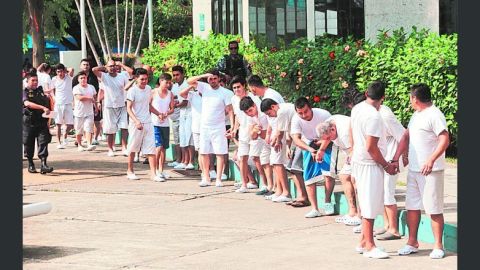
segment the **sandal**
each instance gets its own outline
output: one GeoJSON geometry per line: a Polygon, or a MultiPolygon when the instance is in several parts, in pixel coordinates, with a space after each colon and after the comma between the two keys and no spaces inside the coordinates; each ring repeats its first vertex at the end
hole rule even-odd
{"type": "Polygon", "coordinates": [[[362,221],[358,216],[354,216],[352,217],[348,216],[343,222],[345,225],[350,226],[356,226],[361,225],[362,221]]]}
{"type": "Polygon", "coordinates": [[[394,240],[401,239],[401,236],[393,234],[387,231],[387,232],[384,233],[376,236],[376,239],[379,240],[394,240]]]}
{"type": "Polygon", "coordinates": [[[408,245],[406,245],[402,248],[398,250],[398,255],[407,255],[418,252],[418,248],[411,246],[407,244],[408,245]]]}
{"type": "Polygon", "coordinates": [[[444,258],[445,254],[445,251],[442,249],[433,249],[431,253],[429,255],[430,258],[433,259],[439,259],[444,258]]]}
{"type": "Polygon", "coordinates": [[[295,200],[290,201],[285,203],[286,205],[290,205],[298,201],[295,200]]]}
{"type": "Polygon", "coordinates": [[[350,217],[347,213],[346,215],[340,216],[335,218],[335,222],[338,223],[344,223],[345,221],[346,220],[350,218],[350,217]]]}
{"type": "Polygon", "coordinates": [[[384,228],[379,228],[381,229],[374,230],[373,236],[375,236],[386,233],[388,231],[384,228]]]}
{"type": "Polygon", "coordinates": [[[296,201],[290,204],[293,207],[306,207],[311,205],[310,202],[306,201],[296,201]]]}

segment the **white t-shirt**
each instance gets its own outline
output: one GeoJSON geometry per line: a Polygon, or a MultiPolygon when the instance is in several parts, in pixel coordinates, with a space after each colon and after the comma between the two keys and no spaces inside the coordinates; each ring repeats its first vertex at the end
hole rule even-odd
{"type": "MultiPolygon", "coordinates": [[[[188,87],[188,84],[185,79],[181,85],[180,85],[177,83],[173,84],[171,91],[173,94],[175,99],[180,103],[184,100],[186,100],[184,98],[180,96],[180,91],[185,88],[188,87]]],[[[170,115],[170,119],[173,121],[175,121],[179,119],[181,110],[183,108],[176,107],[175,109],[174,107],[174,112],[170,115]]]]}
{"type": "Polygon", "coordinates": [[[277,112],[276,123],[276,127],[275,129],[279,131],[290,132],[291,124],[293,116],[296,114],[295,108],[294,104],[290,103],[279,103],[279,108],[277,112]]]}
{"type": "MultiPolygon", "coordinates": [[[[89,116],[94,114],[93,104],[93,100],[86,100],[82,101],[75,99],[75,101],[74,116],[79,117],[84,117],[89,116]]],[[[96,93],[95,89],[92,85],[88,84],[86,88],[81,87],[80,84],[79,84],[74,87],[73,88],[73,95],[77,95],[93,97],[96,93]]]]}
{"type": "Polygon", "coordinates": [[[37,73],[38,79],[38,86],[42,86],[43,89],[45,93],[47,93],[49,88],[50,88],[51,82],[52,80],[49,74],[43,72],[39,72],[37,73]]]}
{"type": "MultiPolygon", "coordinates": [[[[416,172],[420,172],[425,163],[438,146],[439,142],[438,136],[444,130],[448,131],[445,116],[436,106],[433,105],[421,111],[415,111],[408,125],[409,135],[409,170],[416,172]]],[[[445,151],[435,162],[432,168],[432,171],[437,171],[444,170],[445,166],[445,151]]]]}
{"type": "MultiPolygon", "coordinates": [[[[184,100],[188,100],[180,96],[180,92],[189,86],[185,78],[183,82],[180,86],[178,83],[175,83],[172,87],[172,92],[173,94],[178,96],[178,99],[180,103],[184,100]]],[[[187,105],[187,106],[179,108],[179,116],[182,117],[188,116],[191,115],[191,106],[190,101],[187,105]]]]}
{"type": "Polygon", "coordinates": [[[384,122],[385,126],[386,137],[394,137],[395,141],[400,142],[401,139],[405,131],[405,129],[402,125],[398,120],[395,115],[388,106],[382,105],[381,106],[379,111],[384,122]]]}
{"type": "Polygon", "coordinates": [[[308,144],[313,140],[318,138],[316,130],[317,125],[323,122],[331,116],[329,112],[323,109],[317,108],[312,108],[313,118],[309,121],[303,120],[297,113],[293,116],[291,124],[291,129],[290,134],[298,134],[302,135],[302,140],[308,144]]]}
{"type": "Polygon", "coordinates": [[[202,115],[201,128],[219,128],[225,125],[225,107],[231,104],[231,96],[229,92],[233,94],[231,91],[226,89],[221,86],[215,90],[211,88],[209,84],[202,82],[197,82],[197,89],[202,95],[202,115]]]}
{"type": "Polygon", "coordinates": [[[55,103],[59,105],[73,104],[73,99],[72,78],[67,73],[64,78],[65,79],[61,79],[57,76],[54,77],[51,81],[50,89],[51,88],[55,88],[55,103]]]}
{"type": "Polygon", "coordinates": [[[125,96],[125,92],[124,88],[127,83],[128,85],[128,77],[124,75],[118,74],[114,78],[107,73],[102,73],[101,79],[103,87],[104,93],[104,106],[107,108],[117,108],[124,107],[126,98],[125,96]]]}
{"type": "Polygon", "coordinates": [[[385,158],[386,152],[386,146],[385,129],[383,121],[379,112],[376,108],[364,101],[354,106],[351,112],[351,122],[353,141],[354,143],[352,159],[355,163],[366,165],[371,165],[376,163],[368,152],[366,146],[366,140],[367,136],[370,136],[379,138],[378,143],[378,147],[385,158]]]}
{"type": "Polygon", "coordinates": [[[198,91],[190,91],[187,97],[188,100],[191,105],[192,123],[192,133],[200,133],[200,127],[202,111],[202,98],[199,93],[198,91]]]}
{"type": "Polygon", "coordinates": [[[148,85],[145,86],[145,89],[141,89],[138,85],[134,84],[127,92],[127,100],[132,101],[132,110],[138,120],[142,123],[151,123],[150,108],[149,103],[150,105],[151,92],[152,88],[148,85]]]}
{"type": "MultiPolygon", "coordinates": [[[[237,97],[239,96],[234,95],[231,99],[234,113],[239,122],[240,126],[239,125],[238,137],[239,141],[245,142],[249,142],[250,139],[249,128],[250,117],[243,112],[240,108],[239,106],[241,98],[237,97]]],[[[257,106],[258,107],[261,102],[261,100],[256,96],[249,92],[247,96],[251,97],[254,102],[257,106]]]]}
{"type": "Polygon", "coordinates": [[[350,117],[343,115],[335,114],[337,115],[332,115],[332,116],[325,120],[325,122],[328,121],[333,120],[335,124],[337,132],[337,138],[332,142],[336,145],[344,152],[351,147],[349,135],[350,123],[351,120],[350,117]]]}
{"type": "MultiPolygon", "coordinates": [[[[224,88],[228,91],[226,93],[230,100],[232,100],[232,99],[234,95],[233,91],[229,90],[230,89],[224,88]]],[[[226,126],[231,125],[230,119],[229,118],[227,114],[225,114],[226,118],[225,116],[225,124],[226,126]]]]}
{"type": "Polygon", "coordinates": [[[283,98],[280,93],[275,90],[268,88],[265,92],[263,98],[261,99],[265,99],[268,98],[272,99],[278,103],[285,103],[284,99],[283,98]]]}
{"type": "MultiPolygon", "coordinates": [[[[130,74],[126,71],[121,71],[121,72],[117,74],[120,76],[122,76],[126,77],[127,81],[127,84],[130,80],[130,74]]],[[[127,95],[127,91],[124,90],[124,101],[126,105],[127,95]]]]}

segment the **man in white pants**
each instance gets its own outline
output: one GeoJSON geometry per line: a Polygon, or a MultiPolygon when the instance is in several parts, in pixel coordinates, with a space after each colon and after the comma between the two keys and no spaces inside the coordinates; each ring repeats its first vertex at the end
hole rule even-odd
{"type": "Polygon", "coordinates": [[[166,179],[156,175],[155,152],[154,131],[150,112],[160,117],[160,113],[151,106],[152,98],[151,87],[147,85],[148,83],[148,71],[142,68],[137,69],[135,74],[137,78],[133,80],[124,87],[127,92],[127,110],[130,118],[129,129],[129,133],[130,139],[127,148],[129,155],[127,166],[127,178],[130,180],[140,180],[135,174],[133,168],[133,163],[136,153],[140,151],[148,157],[151,174],[151,178],[153,181],[162,182],[166,179]]]}
{"type": "Polygon", "coordinates": [[[384,171],[390,174],[396,173],[396,166],[386,161],[384,157],[386,154],[386,141],[383,121],[379,112],[380,106],[383,101],[385,92],[385,87],[383,82],[375,81],[369,84],[366,93],[367,99],[353,107],[351,114],[351,125],[353,142],[352,167],[352,173],[356,180],[359,204],[362,212],[362,233],[360,245],[357,249],[358,252],[369,258],[389,258],[388,254],[375,246],[373,235],[373,227],[375,218],[379,215],[383,213],[384,185],[384,171]]]}
{"type": "Polygon", "coordinates": [[[415,111],[401,140],[392,161],[398,164],[399,157],[408,147],[409,167],[407,179],[407,189],[405,206],[407,210],[407,220],[409,235],[407,244],[398,251],[398,255],[406,255],[417,252],[419,244],[417,238],[419,224],[422,208],[431,218],[431,222],[434,239],[434,247],[429,257],[433,259],[439,259],[445,256],[442,241],[444,222],[443,212],[444,200],[444,184],[445,152],[449,144],[449,136],[445,116],[432,102],[430,89],[426,84],[420,83],[411,86],[410,101],[411,105],[415,111]]]}
{"type": "Polygon", "coordinates": [[[55,69],[57,76],[53,77],[50,83],[50,90],[54,92],[55,100],[54,110],[56,113],[55,122],[57,126],[57,136],[58,142],[57,149],[64,149],[68,143],[67,138],[68,134],[74,125],[73,106],[74,98],[73,94],[72,83],[73,69],[69,68],[67,74],[67,70],[63,64],[60,63],[55,66],[55,69]],[[62,139],[62,125],[66,125],[66,129],[62,139]]]}
{"type": "Polygon", "coordinates": [[[225,155],[228,153],[227,138],[231,136],[232,129],[227,131],[225,127],[225,112],[228,113],[231,123],[235,122],[231,102],[231,97],[227,91],[229,91],[219,85],[219,74],[218,70],[213,70],[212,72],[197,76],[192,77],[187,80],[189,84],[195,87],[202,96],[202,116],[200,132],[200,141],[199,154],[202,155],[203,163],[203,180],[199,184],[201,187],[210,186],[210,178],[208,169],[210,166],[210,159],[209,154],[215,154],[217,158],[217,164],[216,187],[223,187],[221,178],[223,169],[225,162],[225,155]],[[207,78],[208,84],[203,82],[197,81],[202,78],[207,78]]]}

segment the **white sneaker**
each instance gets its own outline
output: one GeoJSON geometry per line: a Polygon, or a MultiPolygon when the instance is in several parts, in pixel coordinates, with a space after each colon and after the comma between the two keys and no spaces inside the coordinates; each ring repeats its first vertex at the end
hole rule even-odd
{"type": "Polygon", "coordinates": [[[240,189],[235,190],[235,192],[240,193],[247,193],[248,191],[248,189],[247,188],[242,186],[243,187],[238,188],[240,189]]]}
{"type": "Polygon", "coordinates": [[[364,250],[363,252],[363,256],[368,258],[381,259],[387,258],[390,256],[384,251],[383,251],[379,248],[375,247],[369,251],[364,250]]]}
{"type": "Polygon", "coordinates": [[[164,182],[167,180],[161,175],[156,175],[152,180],[156,182],[164,182]]]}
{"type": "Polygon", "coordinates": [[[234,185],[234,187],[241,187],[242,186],[242,182],[235,182],[234,185]]]}
{"type": "Polygon", "coordinates": [[[57,145],[57,149],[65,149],[66,148],[64,144],[62,143],[61,143],[57,145]]]}
{"type": "Polygon", "coordinates": [[[167,163],[167,166],[172,167],[174,167],[178,165],[179,163],[175,161],[169,163],[167,163]]]}
{"type": "Polygon", "coordinates": [[[258,186],[256,184],[248,183],[247,184],[247,189],[258,189],[258,186]]]}
{"type": "Polygon", "coordinates": [[[222,182],[220,181],[216,181],[215,184],[216,187],[223,187],[224,186],[222,182]]]}
{"type": "Polygon", "coordinates": [[[278,198],[276,197],[280,197],[275,194],[272,194],[270,195],[265,196],[265,199],[268,200],[272,200],[278,198]]]}
{"type": "Polygon", "coordinates": [[[226,174],[222,173],[221,180],[227,180],[228,178],[228,176],[226,174]]]}
{"type": "Polygon", "coordinates": [[[210,179],[216,179],[216,174],[217,176],[216,171],[212,170],[211,170],[209,172],[210,179]]]}
{"type": "Polygon", "coordinates": [[[136,154],[133,161],[133,162],[138,163],[139,162],[139,158],[136,154]]]}
{"type": "Polygon", "coordinates": [[[342,222],[344,223],[344,224],[348,226],[356,226],[361,225],[361,219],[357,216],[350,217],[350,216],[342,222]]]}
{"type": "Polygon", "coordinates": [[[94,139],[93,141],[92,139],[92,145],[99,145],[99,141],[94,139]]]}
{"type": "Polygon", "coordinates": [[[354,233],[361,233],[362,227],[362,225],[358,225],[358,226],[353,227],[353,229],[352,229],[354,233]]]}
{"type": "Polygon", "coordinates": [[[201,187],[205,187],[210,186],[211,183],[203,180],[199,183],[200,188],[201,187]]]}
{"type": "Polygon", "coordinates": [[[325,203],[324,206],[324,211],[325,215],[333,215],[334,213],[334,204],[330,203],[325,203]]]}
{"type": "Polygon", "coordinates": [[[291,198],[281,195],[279,196],[274,199],[271,200],[274,202],[288,202],[292,200],[291,198]]]}
{"type": "Polygon", "coordinates": [[[96,149],[96,146],[92,144],[90,145],[88,145],[86,149],[87,151],[91,151],[96,149]]]}
{"type": "Polygon", "coordinates": [[[430,258],[433,259],[441,259],[445,257],[445,251],[442,249],[433,249],[431,253],[429,255],[430,258]]]}
{"type": "Polygon", "coordinates": [[[189,163],[189,164],[185,166],[185,169],[189,170],[193,170],[195,168],[193,164],[189,163]]]}
{"type": "Polygon", "coordinates": [[[314,209],[313,209],[310,211],[306,214],[305,213],[305,218],[313,218],[322,216],[322,214],[318,211],[314,209]]]}
{"type": "Polygon", "coordinates": [[[335,222],[338,223],[344,223],[345,220],[351,217],[347,214],[346,215],[340,216],[335,218],[335,222]]]}
{"type": "Polygon", "coordinates": [[[115,156],[114,151],[110,150],[109,150],[107,154],[107,156],[112,157],[114,157],[115,156]]]}
{"type": "Polygon", "coordinates": [[[129,156],[129,152],[126,150],[125,150],[122,152],[123,156],[128,157],[129,156]]]}
{"type": "Polygon", "coordinates": [[[87,150],[87,149],[81,146],[78,146],[77,150],[78,152],[82,152],[86,150],[87,150]]]}
{"type": "Polygon", "coordinates": [[[127,179],[132,180],[139,180],[140,178],[135,175],[135,173],[127,173],[127,179]]]}
{"type": "Polygon", "coordinates": [[[183,163],[180,163],[173,168],[175,169],[185,169],[186,167],[187,166],[183,163]]]}
{"type": "Polygon", "coordinates": [[[161,173],[162,175],[165,179],[169,179],[170,177],[170,175],[164,172],[161,173]]]}
{"type": "Polygon", "coordinates": [[[105,134],[101,134],[103,135],[100,137],[100,140],[105,141],[107,141],[107,136],[105,134]]]}
{"type": "Polygon", "coordinates": [[[66,139],[62,142],[62,145],[67,146],[68,144],[68,138],[66,139]]]}

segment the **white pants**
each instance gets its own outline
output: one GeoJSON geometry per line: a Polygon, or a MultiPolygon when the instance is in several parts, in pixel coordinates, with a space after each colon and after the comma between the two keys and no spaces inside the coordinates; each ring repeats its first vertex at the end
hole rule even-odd
{"type": "Polygon", "coordinates": [[[74,121],[73,110],[72,104],[59,104],[55,103],[54,109],[57,113],[56,117],[55,118],[55,123],[58,124],[74,125],[74,121]]]}
{"type": "Polygon", "coordinates": [[[407,177],[407,184],[405,208],[408,210],[420,210],[424,209],[427,214],[442,214],[444,206],[444,170],[439,171],[434,171],[425,177],[419,172],[415,172],[409,171],[407,177]]]}
{"type": "Polygon", "coordinates": [[[352,165],[352,175],[354,175],[356,183],[359,203],[361,211],[362,217],[369,219],[375,219],[378,215],[382,215],[384,210],[384,170],[378,165],[366,165],[354,163],[352,165]]]}
{"type": "Polygon", "coordinates": [[[126,106],[122,106],[124,107],[115,108],[111,108],[107,107],[104,109],[103,116],[104,121],[103,122],[103,132],[106,134],[115,134],[118,130],[119,129],[127,129],[128,127],[126,106]]]}
{"type": "Polygon", "coordinates": [[[192,133],[193,143],[194,146],[196,151],[200,150],[199,149],[200,143],[200,133],[192,133]]]}
{"type": "Polygon", "coordinates": [[[179,125],[179,143],[180,147],[186,147],[190,145],[194,145],[192,136],[192,132],[191,128],[192,124],[192,118],[190,114],[186,114],[188,115],[182,115],[180,116],[179,125]]]}
{"type": "Polygon", "coordinates": [[[94,131],[94,115],[88,115],[90,116],[80,117],[74,117],[74,127],[76,131],[76,134],[81,134],[83,131],[87,133],[93,133],[94,131]]]}
{"type": "Polygon", "coordinates": [[[141,151],[144,155],[155,155],[155,138],[153,124],[151,123],[143,123],[143,129],[139,130],[132,121],[129,125],[129,141],[127,145],[127,150],[129,153],[133,152],[137,153],[141,151]]]}
{"type": "Polygon", "coordinates": [[[226,131],[225,126],[221,124],[221,126],[214,128],[210,127],[202,128],[200,133],[199,144],[199,154],[210,154],[223,155],[228,153],[227,139],[225,135],[226,131]]]}

